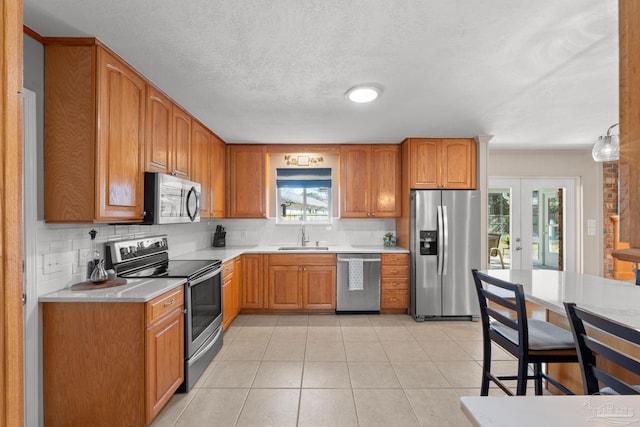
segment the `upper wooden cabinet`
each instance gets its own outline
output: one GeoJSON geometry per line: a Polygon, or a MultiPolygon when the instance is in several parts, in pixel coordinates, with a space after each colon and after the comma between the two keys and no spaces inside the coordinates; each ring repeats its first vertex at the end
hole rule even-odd
{"type": "Polygon", "coordinates": [[[228,155],[227,163],[228,185],[227,191],[228,203],[228,218],[266,218],[267,214],[266,203],[266,145],[227,145],[228,155]]]}
{"type": "Polygon", "coordinates": [[[408,159],[410,189],[436,189],[440,188],[453,189],[474,189],[476,185],[476,145],[475,140],[468,138],[436,139],[417,138],[413,138],[403,141],[403,150],[408,150],[408,154],[404,158],[408,159]]]}
{"type": "Polygon", "coordinates": [[[212,134],[211,156],[210,165],[211,171],[210,175],[211,181],[211,217],[218,218],[225,218],[226,188],[226,146],[224,142],[214,134],[212,134]]]}
{"type": "Polygon", "coordinates": [[[145,159],[145,171],[160,172],[189,179],[190,162],[191,126],[191,116],[176,105],[167,97],[151,85],[147,85],[146,124],[145,159]]]}
{"type": "Polygon", "coordinates": [[[340,207],[341,217],[350,218],[396,217],[400,215],[401,206],[400,187],[400,146],[396,144],[381,144],[377,145],[343,145],[340,150],[340,207]]]}
{"type": "Polygon", "coordinates": [[[95,39],[68,39],[44,38],[45,55],[44,196],[45,222],[139,222],[143,219],[145,106],[145,80],[95,39]]]}
{"type": "Polygon", "coordinates": [[[192,161],[191,166],[192,180],[201,184],[200,212],[201,218],[209,218],[211,210],[211,194],[210,185],[211,181],[210,174],[210,165],[211,135],[209,130],[198,122],[194,120],[192,124],[191,149],[191,155],[192,161]]]}
{"type": "Polygon", "coordinates": [[[181,108],[174,104],[172,109],[173,123],[172,154],[170,166],[167,172],[177,176],[189,179],[191,176],[190,172],[191,162],[191,135],[192,119],[190,115],[181,108]]]}

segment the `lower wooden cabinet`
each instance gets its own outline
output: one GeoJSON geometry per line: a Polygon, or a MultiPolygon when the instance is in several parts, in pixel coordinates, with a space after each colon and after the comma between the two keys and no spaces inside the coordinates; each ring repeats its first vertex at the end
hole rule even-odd
{"type": "Polygon", "coordinates": [[[241,309],[262,309],[265,305],[263,282],[264,268],[264,254],[242,254],[242,272],[241,301],[241,309]]]}
{"type": "Polygon", "coordinates": [[[184,380],[184,292],[181,286],[146,303],[124,302],[47,302],[42,304],[43,334],[43,370],[44,426],[149,426],[184,380]]]}
{"type": "Polygon", "coordinates": [[[224,263],[223,270],[223,330],[226,330],[238,314],[240,310],[241,306],[241,257],[238,257],[230,261],[224,263]]]}
{"type": "Polygon", "coordinates": [[[409,272],[409,254],[382,254],[381,265],[381,311],[396,312],[406,312],[408,308],[409,272]]]}
{"type": "Polygon", "coordinates": [[[336,294],[336,259],[335,254],[319,255],[304,255],[291,254],[287,255],[270,255],[268,271],[268,309],[299,310],[334,310],[336,294]]]}

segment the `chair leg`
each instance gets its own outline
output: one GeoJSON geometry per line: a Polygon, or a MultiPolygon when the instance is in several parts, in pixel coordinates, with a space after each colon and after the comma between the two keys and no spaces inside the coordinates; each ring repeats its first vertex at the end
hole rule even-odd
{"type": "Polygon", "coordinates": [[[483,362],[482,371],[481,392],[480,396],[488,396],[489,386],[490,382],[491,362],[491,342],[487,343],[486,340],[483,344],[483,362]]]}
{"type": "Polygon", "coordinates": [[[540,363],[536,363],[534,364],[535,390],[535,395],[542,395],[542,389],[543,391],[542,382],[542,364],[540,363]]]}
{"type": "Polygon", "coordinates": [[[519,358],[518,362],[518,366],[517,383],[516,395],[526,395],[526,391],[528,374],[528,365],[527,361],[523,358],[519,358]]]}

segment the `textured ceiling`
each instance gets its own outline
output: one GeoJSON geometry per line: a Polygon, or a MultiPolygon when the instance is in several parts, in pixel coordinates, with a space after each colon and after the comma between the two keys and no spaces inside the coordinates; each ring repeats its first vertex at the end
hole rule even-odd
{"type": "Polygon", "coordinates": [[[297,143],[399,142],[407,136],[450,137],[494,135],[489,148],[533,148],[586,149],[618,119],[618,53],[617,0],[546,0],[524,1],[502,0],[271,0],[24,0],[24,23],[42,36],[91,36],[100,39],[228,142],[297,143]],[[377,102],[365,105],[349,104],[343,95],[350,86],[370,81],[383,87],[383,94],[377,102]]]}

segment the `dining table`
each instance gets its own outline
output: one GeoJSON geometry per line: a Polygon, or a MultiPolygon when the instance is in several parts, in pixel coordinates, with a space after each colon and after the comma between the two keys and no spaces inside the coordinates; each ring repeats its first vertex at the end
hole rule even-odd
{"type": "MultiPolygon", "coordinates": [[[[567,396],[563,395],[547,395],[543,396],[465,396],[460,399],[462,409],[474,426],[479,426],[583,426],[640,425],[640,396],[582,395],[567,396]]],[[[482,271],[490,276],[510,282],[522,284],[526,300],[536,304],[546,310],[547,320],[568,329],[564,302],[572,302],[581,307],[636,329],[640,329],[640,287],[633,283],[573,272],[550,270],[515,270],[498,269],[482,271]]],[[[556,364],[548,366],[549,373],[563,384],[572,383],[572,388],[578,395],[583,388],[579,366],[562,366],[556,364]]],[[[640,354],[633,355],[640,359],[640,354]]]]}

